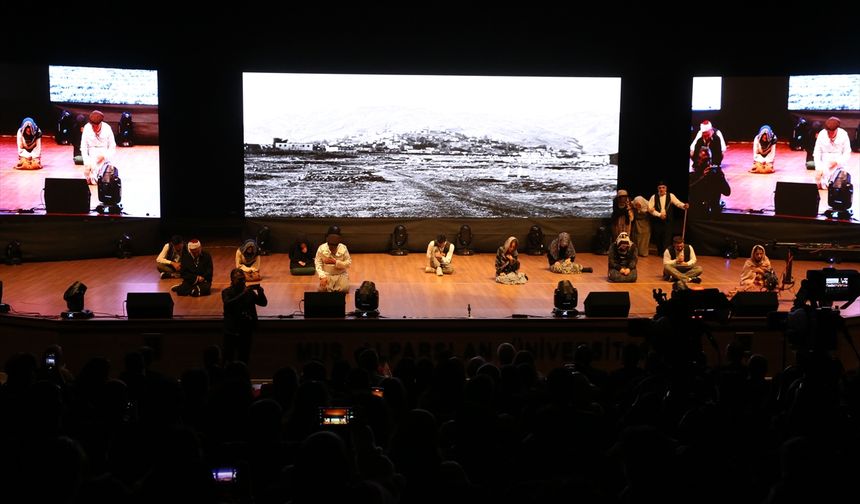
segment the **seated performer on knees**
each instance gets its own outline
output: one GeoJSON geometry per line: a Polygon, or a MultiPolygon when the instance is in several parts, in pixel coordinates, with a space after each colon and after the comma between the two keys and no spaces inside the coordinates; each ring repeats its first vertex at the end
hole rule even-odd
{"type": "Polygon", "coordinates": [[[566,274],[586,272],[593,272],[592,268],[588,267],[583,267],[579,264],[574,262],[576,254],[575,249],[567,232],[561,232],[551,243],[547,252],[547,256],[550,271],[555,273],[566,274]]]}
{"type": "Polygon", "coordinates": [[[89,123],[84,126],[81,141],[81,151],[86,179],[90,185],[95,185],[103,165],[112,161],[116,151],[115,139],[110,125],[104,122],[104,115],[101,111],[93,110],[89,116],[89,123]]]}
{"type": "Polygon", "coordinates": [[[312,245],[308,240],[306,236],[302,235],[296,239],[289,251],[290,263],[290,273],[297,276],[308,275],[312,275],[316,273],[316,269],[314,265],[314,255],[312,245]]]}
{"type": "Polygon", "coordinates": [[[157,264],[157,269],[161,274],[161,279],[176,278],[181,278],[181,262],[184,252],[184,241],[182,237],[178,235],[174,235],[169,242],[164,245],[156,260],[157,264]]]}
{"type": "Polygon", "coordinates": [[[326,243],[321,244],[317,250],[314,263],[319,280],[319,290],[331,292],[348,292],[349,287],[348,269],[352,263],[347,247],[341,243],[340,228],[332,225],[328,230],[326,236],[326,243]]]}
{"type": "Polygon", "coordinates": [[[777,287],[778,280],[773,270],[769,259],[766,255],[765,248],[761,245],[755,245],[752,250],[750,258],[745,261],[742,271],[740,281],[740,286],[736,291],[749,291],[772,290],[777,287]]]}
{"type": "Polygon", "coordinates": [[[819,132],[816,140],[813,154],[816,173],[816,182],[820,189],[827,190],[829,184],[840,169],[847,168],[851,154],[850,138],[845,130],[841,128],[841,120],[836,117],[830,117],[824,123],[824,129],[819,132]]]}
{"type": "Polygon", "coordinates": [[[235,267],[243,271],[247,282],[255,282],[261,280],[260,265],[261,267],[261,257],[255,240],[249,239],[244,242],[242,246],[237,249],[235,256],[235,267]]]}
{"type": "Polygon", "coordinates": [[[211,286],[213,271],[213,264],[211,255],[207,252],[202,250],[202,245],[200,241],[196,239],[192,239],[188,243],[181,262],[182,267],[180,271],[183,282],[171,289],[178,294],[176,295],[185,296],[189,295],[195,297],[209,295],[211,291],[211,286]]]}
{"type": "Polygon", "coordinates": [[[614,244],[610,249],[608,257],[608,278],[610,282],[635,282],[637,279],[637,273],[636,269],[637,261],[637,247],[632,242],[627,233],[620,233],[614,244]]]}
{"type": "Polygon", "coordinates": [[[668,248],[664,251],[663,258],[664,271],[663,276],[666,280],[698,283],[702,282],[700,276],[703,271],[701,267],[697,265],[697,259],[692,246],[684,243],[682,236],[674,236],[672,242],[672,246],[668,248]]]}
{"type": "Polygon", "coordinates": [[[454,270],[451,263],[453,257],[454,247],[453,243],[449,243],[444,234],[439,234],[435,240],[429,242],[426,254],[429,262],[428,266],[425,267],[425,272],[430,273],[434,272],[439,276],[443,276],[443,274],[452,274],[454,270]]]}
{"type": "Polygon", "coordinates": [[[509,285],[524,284],[528,282],[528,277],[523,273],[519,271],[520,267],[517,250],[518,240],[512,236],[507,238],[503,245],[498,248],[495,261],[496,282],[509,285]]]}
{"type": "Polygon", "coordinates": [[[32,118],[28,117],[23,120],[16,136],[17,138],[18,161],[14,169],[25,170],[37,170],[42,168],[41,161],[41,141],[42,133],[32,118]]]}
{"type": "Polygon", "coordinates": [[[774,172],[774,162],[776,151],[776,145],[777,139],[769,125],[763,125],[760,129],[753,142],[753,155],[754,153],[753,165],[749,172],[753,173],[769,174],[774,172]]]}

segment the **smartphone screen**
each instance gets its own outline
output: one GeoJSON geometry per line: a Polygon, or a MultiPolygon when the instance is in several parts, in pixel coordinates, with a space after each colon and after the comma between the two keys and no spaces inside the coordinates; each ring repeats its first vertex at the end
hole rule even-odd
{"type": "Polygon", "coordinates": [[[351,407],[322,407],[319,409],[320,413],[320,426],[336,426],[349,425],[354,418],[354,413],[351,407]]]}
{"type": "Polygon", "coordinates": [[[212,470],[212,475],[216,482],[223,483],[230,483],[235,481],[237,472],[236,468],[232,467],[223,467],[221,468],[217,468],[212,470]]]}

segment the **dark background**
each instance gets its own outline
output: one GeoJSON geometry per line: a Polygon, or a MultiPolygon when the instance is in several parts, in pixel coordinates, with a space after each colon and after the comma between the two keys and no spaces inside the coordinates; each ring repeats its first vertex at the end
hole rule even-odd
{"type": "MultiPolygon", "coordinates": [[[[158,69],[163,215],[166,222],[205,218],[226,222],[242,219],[243,187],[241,73],[245,71],[415,73],[531,75],[622,76],[622,91],[619,187],[650,196],[658,179],[665,179],[679,196],[686,196],[687,152],[690,136],[690,96],[692,75],[773,76],[778,83],[789,73],[860,73],[860,53],[856,37],[815,22],[816,13],[803,14],[809,29],[751,29],[744,23],[735,29],[722,19],[710,21],[705,13],[688,23],[668,23],[666,13],[644,8],[607,7],[604,13],[585,14],[572,8],[562,11],[534,6],[518,12],[440,7],[417,12],[378,8],[334,8],[320,12],[299,8],[269,10],[255,7],[255,12],[229,11],[212,20],[210,12],[185,19],[163,6],[130,17],[116,14],[94,18],[69,8],[46,12],[32,28],[8,32],[0,62],[14,64],[56,64],[158,69]]],[[[760,119],[714,118],[725,131],[754,130],[762,123],[760,119]]],[[[44,93],[5,74],[0,79],[22,93],[44,93]]],[[[785,97],[771,95],[758,107],[785,106],[785,97]]]]}

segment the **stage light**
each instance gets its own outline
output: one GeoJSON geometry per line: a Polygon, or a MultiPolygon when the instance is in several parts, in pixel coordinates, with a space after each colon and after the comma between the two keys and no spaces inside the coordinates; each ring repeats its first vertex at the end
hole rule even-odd
{"type": "Polygon", "coordinates": [[[69,111],[65,109],[61,111],[57,124],[57,132],[55,140],[58,145],[68,145],[70,142],[72,130],[75,125],[75,120],[69,111]]]}
{"type": "Polygon", "coordinates": [[[5,256],[5,261],[7,265],[18,265],[22,264],[23,260],[22,251],[21,249],[22,245],[20,241],[16,240],[12,240],[7,244],[5,256]]]}
{"type": "Polygon", "coordinates": [[[828,218],[851,219],[852,213],[851,209],[853,201],[853,187],[850,174],[845,170],[839,169],[833,176],[828,186],[828,205],[831,207],[825,213],[828,218]]]}
{"type": "Polygon", "coordinates": [[[532,225],[527,236],[526,245],[526,252],[530,255],[543,255],[546,251],[544,240],[544,234],[540,226],[536,225],[532,225]]]}
{"type": "Polygon", "coordinates": [[[8,304],[2,303],[3,286],[3,282],[1,280],[0,282],[0,313],[7,313],[10,311],[10,307],[8,304]]]}
{"type": "Polygon", "coordinates": [[[554,304],[553,315],[557,317],[571,317],[579,315],[576,307],[578,300],[578,290],[573,286],[569,280],[558,281],[558,285],[554,293],[554,304]]]}
{"type": "Polygon", "coordinates": [[[116,257],[120,259],[125,259],[129,258],[133,256],[133,242],[132,237],[129,233],[124,233],[118,240],[116,244],[116,248],[115,253],[116,257]]]}
{"type": "Polygon", "coordinates": [[[378,308],[379,302],[379,294],[373,281],[364,281],[355,294],[355,304],[356,308],[355,315],[359,317],[377,317],[379,314],[378,308]]]}
{"type": "Polygon", "coordinates": [[[120,115],[117,144],[124,147],[133,147],[133,126],[134,128],[132,117],[130,112],[126,111],[120,115]]]}
{"type": "Polygon", "coordinates": [[[256,241],[259,255],[264,256],[270,255],[269,254],[271,236],[270,229],[266,226],[262,226],[258,231],[256,237],[256,241]]]}
{"type": "Polygon", "coordinates": [[[119,174],[118,169],[111,164],[105,163],[101,169],[97,180],[98,198],[101,203],[96,207],[97,213],[118,214],[122,214],[122,205],[120,204],[122,197],[122,186],[119,174]]]}
{"type": "Polygon", "coordinates": [[[61,313],[61,318],[69,320],[78,319],[88,319],[93,317],[93,312],[89,310],[84,310],[84,298],[87,288],[82,282],[77,281],[68,287],[63,296],[63,298],[66,302],[68,310],[61,313]]]}
{"type": "Polygon", "coordinates": [[[473,238],[470,226],[464,224],[460,228],[457,235],[456,240],[455,254],[466,256],[474,255],[474,250],[472,250],[471,246],[473,238]]]}
{"type": "Polygon", "coordinates": [[[399,224],[395,226],[393,233],[391,235],[391,246],[390,255],[403,256],[408,254],[406,247],[408,240],[408,234],[405,226],[399,224]]]}

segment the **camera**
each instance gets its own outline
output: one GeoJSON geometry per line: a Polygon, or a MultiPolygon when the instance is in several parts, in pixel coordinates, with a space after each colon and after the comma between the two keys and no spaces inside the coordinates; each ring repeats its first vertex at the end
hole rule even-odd
{"type": "Polygon", "coordinates": [[[319,407],[319,425],[324,427],[335,426],[347,426],[355,419],[355,413],[351,407],[319,407]]]}
{"type": "Polygon", "coordinates": [[[56,355],[52,353],[50,353],[45,356],[44,363],[45,361],[45,366],[50,369],[54,368],[56,365],[56,355]]]}
{"type": "Polygon", "coordinates": [[[856,270],[841,270],[827,268],[819,270],[807,270],[806,288],[806,299],[812,303],[821,304],[828,304],[834,301],[854,301],[860,294],[860,273],[856,270]]]}

